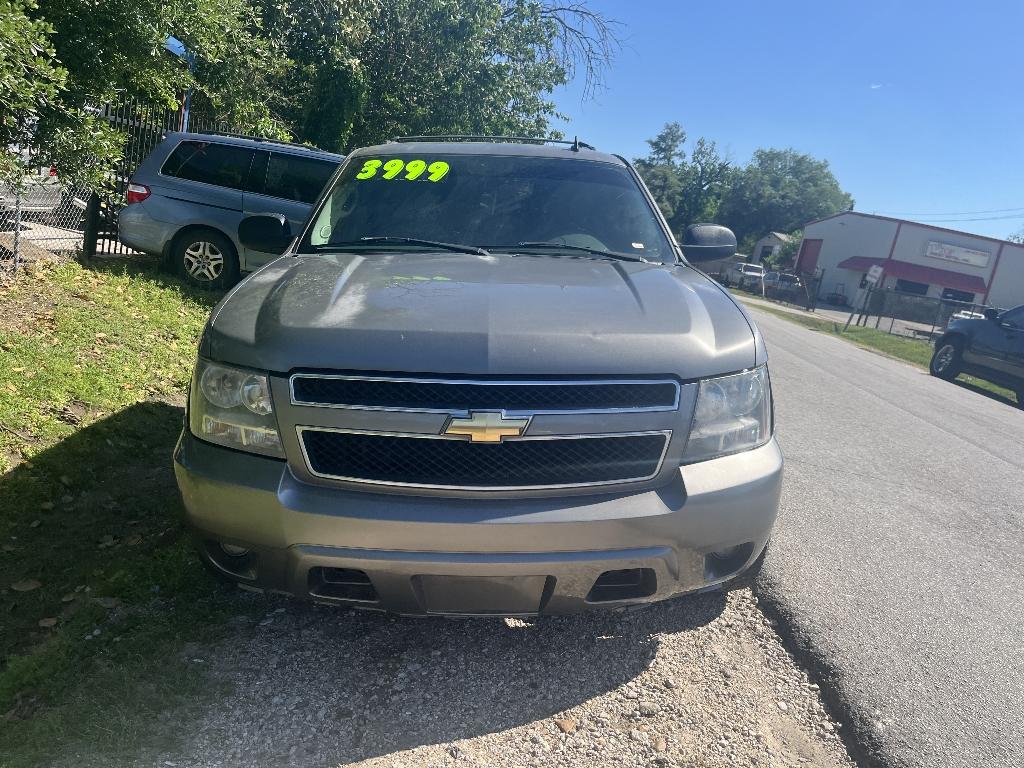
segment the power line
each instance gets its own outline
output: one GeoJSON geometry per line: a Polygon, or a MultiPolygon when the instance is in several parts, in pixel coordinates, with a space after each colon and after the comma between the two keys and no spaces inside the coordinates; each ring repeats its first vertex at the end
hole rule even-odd
{"type": "Polygon", "coordinates": [[[880,211],[873,212],[880,215],[905,216],[962,216],[982,214],[1016,212],[1024,212],[1024,206],[1000,209],[980,210],[956,212],[902,212],[880,211]]]}
{"type": "Polygon", "coordinates": [[[1024,219],[1024,212],[1013,215],[1009,215],[986,217],[966,218],[944,219],[926,219],[920,222],[925,224],[934,223],[962,223],[984,221],[1015,220],[1024,219]]]}

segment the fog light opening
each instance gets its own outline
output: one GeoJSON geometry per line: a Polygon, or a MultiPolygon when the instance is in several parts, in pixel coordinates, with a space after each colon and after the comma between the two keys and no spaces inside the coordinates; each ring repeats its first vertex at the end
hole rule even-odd
{"type": "Polygon", "coordinates": [[[235,580],[253,581],[256,579],[257,553],[244,547],[223,542],[207,540],[202,543],[202,548],[205,552],[207,561],[220,571],[235,580]]]}
{"type": "Polygon", "coordinates": [[[721,560],[727,560],[734,556],[743,546],[742,544],[711,551],[709,555],[714,558],[721,560]]]}
{"type": "Polygon", "coordinates": [[[718,548],[707,553],[705,557],[704,570],[704,578],[706,582],[718,581],[734,575],[744,567],[752,554],[754,546],[753,542],[747,542],[737,545],[718,548]]]}
{"type": "Polygon", "coordinates": [[[637,600],[653,596],[657,590],[657,578],[653,569],[641,568],[633,568],[608,571],[604,572],[597,578],[586,599],[590,603],[610,602],[624,600],[637,600]]]}

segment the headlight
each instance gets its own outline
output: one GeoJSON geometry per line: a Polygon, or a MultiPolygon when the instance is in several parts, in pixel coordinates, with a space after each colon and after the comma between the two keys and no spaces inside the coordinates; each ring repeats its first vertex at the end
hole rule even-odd
{"type": "Polygon", "coordinates": [[[772,431],[772,415],[770,383],[766,365],[738,374],[700,381],[692,426],[684,453],[683,463],[691,463],[752,449],[764,444],[770,439],[772,431]]]}
{"type": "Polygon", "coordinates": [[[202,440],[240,450],[283,458],[284,454],[271,400],[269,380],[266,374],[219,364],[200,359],[197,364],[190,395],[189,421],[191,433],[202,440]]]}

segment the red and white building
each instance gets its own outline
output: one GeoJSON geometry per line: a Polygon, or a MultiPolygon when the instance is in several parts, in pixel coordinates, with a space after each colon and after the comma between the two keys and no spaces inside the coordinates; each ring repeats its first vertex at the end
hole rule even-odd
{"type": "Polygon", "coordinates": [[[1024,304],[1024,245],[910,221],[851,211],[847,211],[811,222],[804,227],[804,236],[795,264],[797,272],[821,270],[820,299],[832,293],[842,293],[852,302],[865,285],[865,277],[871,266],[880,265],[884,271],[881,287],[918,295],[944,298],[1005,308],[1024,304]]]}

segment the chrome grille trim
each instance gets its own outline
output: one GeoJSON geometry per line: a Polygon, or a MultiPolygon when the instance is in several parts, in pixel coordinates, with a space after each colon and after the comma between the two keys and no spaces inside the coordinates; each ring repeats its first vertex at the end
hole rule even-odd
{"type": "MultiPolygon", "coordinates": [[[[538,380],[501,380],[398,376],[374,376],[338,374],[294,373],[289,378],[290,403],[295,406],[340,409],[379,411],[406,413],[436,413],[467,417],[472,409],[400,407],[316,402],[299,399],[295,391],[295,382],[299,379],[395,382],[483,386],[565,386],[636,385],[669,385],[673,387],[674,397],[670,405],[606,408],[578,408],[546,409],[540,408],[518,409],[502,408],[502,412],[509,416],[553,415],[669,412],[679,410],[681,384],[673,379],[632,379],[610,378],[538,380]]],[[[476,410],[497,410],[493,408],[475,407],[476,410]]]]}
{"type": "Polygon", "coordinates": [[[612,438],[659,435],[664,437],[663,447],[654,471],[646,476],[593,482],[534,485],[470,486],[414,483],[368,479],[320,473],[314,470],[308,453],[303,435],[305,431],[324,432],[419,439],[429,439],[470,442],[461,436],[424,433],[390,432],[313,426],[309,425],[297,425],[295,429],[305,466],[311,475],[323,479],[366,485],[437,490],[462,491],[495,491],[502,492],[610,486],[648,481],[658,476],[664,467],[665,458],[671,442],[672,430],[656,430],[633,432],[524,436],[516,438],[507,438],[509,442],[612,438]]]}

